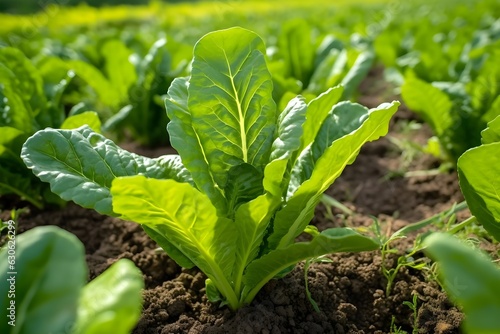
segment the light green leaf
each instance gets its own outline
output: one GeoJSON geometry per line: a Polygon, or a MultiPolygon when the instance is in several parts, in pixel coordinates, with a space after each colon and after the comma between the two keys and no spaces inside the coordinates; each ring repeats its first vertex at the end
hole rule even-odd
{"type": "Polygon", "coordinates": [[[112,180],[117,177],[141,174],[155,178],[170,178],[183,182],[190,182],[189,175],[182,166],[177,155],[166,156],[155,159],[143,157],[126,151],[120,148],[110,140],[101,135],[94,132],[87,126],[72,130],[61,130],[47,129],[38,132],[27,140],[22,149],[21,156],[26,164],[42,181],[50,183],[51,190],[65,200],[71,200],[80,205],[87,208],[92,208],[103,214],[114,215],[111,204],[111,198],[109,190],[112,180]]]}
{"type": "Polygon", "coordinates": [[[275,123],[275,104],[272,98],[272,78],[266,67],[264,42],[255,33],[241,28],[232,28],[205,35],[195,46],[191,77],[188,89],[188,107],[192,117],[192,125],[204,150],[208,165],[217,185],[222,188],[227,182],[227,173],[231,167],[244,163],[248,163],[258,168],[266,165],[274,135],[275,123]]]}
{"type": "Polygon", "coordinates": [[[377,139],[387,134],[389,122],[392,116],[397,110],[400,102],[384,103],[378,107],[369,111],[369,116],[357,130],[334,141],[316,162],[310,178],[301,185],[281,210],[277,212],[274,222],[274,233],[269,237],[270,248],[284,247],[293,242],[294,238],[302,232],[314,215],[314,210],[322,195],[341,173],[345,166],[353,162],[363,144],[377,139]]]}
{"type": "Polygon", "coordinates": [[[272,145],[272,150],[269,159],[270,161],[278,159],[288,159],[295,151],[299,149],[303,132],[303,126],[306,116],[307,106],[303,97],[298,96],[289,101],[289,102],[284,110],[282,111],[278,117],[277,136],[272,145]]]}
{"type": "Polygon", "coordinates": [[[15,242],[15,261],[14,268],[10,268],[9,262],[12,261],[8,256],[9,243],[0,252],[0,277],[2,281],[0,285],[0,306],[4,312],[15,300],[15,328],[7,323],[13,318],[5,317],[0,323],[0,333],[44,333],[63,332],[72,326],[76,318],[79,295],[85,283],[87,276],[84,247],[77,237],[55,226],[45,226],[35,228],[16,237],[15,242]],[[9,298],[9,290],[12,277],[15,281],[15,297],[9,298]]]}
{"type": "Polygon", "coordinates": [[[64,106],[63,95],[66,89],[73,79],[75,74],[71,71],[69,71],[68,67],[64,60],[54,57],[44,57],[36,63],[37,70],[38,70],[43,81],[44,91],[47,98],[47,107],[36,116],[36,121],[41,129],[48,127],[59,128],[66,117],[66,111],[64,106]]]}
{"type": "Polygon", "coordinates": [[[375,54],[373,50],[369,50],[361,53],[357,56],[356,60],[353,65],[348,71],[342,80],[340,84],[344,87],[344,91],[342,96],[342,100],[349,99],[356,91],[362,81],[368,74],[372,66],[375,59],[375,54]]]}
{"type": "Polygon", "coordinates": [[[143,176],[115,178],[111,190],[113,198],[113,210],[127,219],[152,228],[159,233],[168,237],[169,242],[185,255],[213,281],[217,288],[228,300],[230,304],[237,305],[237,299],[227,278],[231,276],[235,258],[236,240],[236,233],[234,225],[227,219],[217,217],[216,209],[211,203],[208,197],[186,183],[179,183],[173,180],[165,180],[149,179],[143,176]]]}
{"type": "Polygon", "coordinates": [[[346,49],[331,49],[323,60],[316,68],[311,78],[310,83],[306,90],[316,94],[319,94],[328,88],[339,85],[347,70],[347,65],[348,57],[346,49]]]}
{"type": "Polygon", "coordinates": [[[493,120],[488,123],[488,127],[484,130],[481,133],[482,138],[482,142],[483,144],[487,144],[496,142],[500,142],[500,115],[493,120]]]}
{"type": "Polygon", "coordinates": [[[234,274],[235,288],[237,294],[240,294],[241,280],[246,266],[257,256],[264,239],[265,233],[269,225],[271,218],[281,202],[279,196],[277,197],[270,194],[266,194],[258,197],[251,201],[240,206],[237,210],[234,223],[238,233],[234,274]]]}
{"type": "Polygon", "coordinates": [[[144,284],[141,272],[135,266],[133,262],[127,259],[120,259],[100,275],[84,287],[79,300],[77,319],[75,332],[78,334],[97,334],[106,333],[127,334],[131,332],[140,317],[142,300],[142,291],[144,284]]]}
{"type": "Polygon", "coordinates": [[[282,56],[286,65],[288,73],[287,74],[301,81],[303,87],[307,87],[314,67],[315,49],[314,43],[312,40],[312,33],[311,28],[305,20],[301,19],[297,19],[288,21],[283,25],[281,35],[279,36],[278,43],[279,52],[282,56]]]}
{"type": "Polygon", "coordinates": [[[303,125],[303,135],[301,140],[301,144],[299,152],[301,152],[314,141],[321,126],[324,120],[335,104],[339,101],[343,91],[343,86],[335,86],[337,87],[330,88],[309,103],[307,107],[306,120],[303,125]]]}
{"type": "Polygon", "coordinates": [[[187,92],[188,83],[187,78],[175,78],[168,91],[167,99],[165,101],[168,116],[170,120],[167,128],[172,146],[175,148],[182,158],[183,163],[190,172],[197,187],[199,189],[209,197],[218,210],[224,212],[226,205],[222,190],[218,187],[208,166],[207,154],[198,134],[196,129],[193,128],[192,121],[192,116],[187,106],[188,90],[187,92]]]}
{"type": "MultiPolygon", "coordinates": [[[[22,97],[15,87],[12,86],[4,81],[0,83],[0,126],[7,126],[18,129],[26,133],[32,133],[34,125],[34,116],[31,111],[31,109],[27,109],[22,97]]],[[[6,68],[2,68],[2,63],[0,63],[0,79],[5,80],[1,72],[6,68]]]]}
{"type": "Polygon", "coordinates": [[[110,107],[117,108],[121,101],[120,91],[105,77],[100,70],[90,64],[80,60],[68,60],[67,63],[69,69],[75,72],[75,74],[87,83],[92,88],[99,98],[101,102],[110,107]]]}
{"type": "Polygon", "coordinates": [[[310,178],[317,160],[322,156],[327,148],[336,140],[344,136],[357,130],[369,116],[370,112],[367,108],[361,105],[347,101],[343,101],[335,105],[330,111],[328,115],[322,123],[317,133],[316,138],[312,144],[300,155],[297,162],[293,168],[288,191],[289,198],[303,182],[310,178]]]}
{"type": "Polygon", "coordinates": [[[178,265],[184,268],[190,269],[194,267],[195,265],[186,255],[173,244],[169,240],[167,235],[162,234],[162,232],[155,229],[155,226],[141,225],[150,238],[156,242],[166,253],[169,257],[175,261],[178,265]]]}
{"type": "Polygon", "coordinates": [[[500,142],[487,144],[468,150],[459,158],[457,163],[460,186],[469,208],[471,212],[491,235],[500,242],[500,142]]]}
{"type": "Polygon", "coordinates": [[[500,279],[500,269],[488,258],[478,250],[474,250],[466,246],[454,237],[441,233],[433,233],[424,240],[425,252],[439,263],[438,269],[445,289],[449,295],[463,310],[466,316],[463,325],[463,332],[473,334],[497,334],[500,327],[500,289],[498,283],[500,279]]]}
{"type": "Polygon", "coordinates": [[[452,107],[452,103],[447,95],[438,88],[435,87],[430,84],[411,76],[406,78],[401,90],[402,97],[409,109],[419,114],[432,128],[438,137],[445,133],[449,127],[453,125],[453,119],[451,115],[452,107]]]}
{"type": "Polygon", "coordinates": [[[0,127],[0,195],[5,194],[16,194],[21,198],[28,201],[39,208],[43,208],[41,193],[41,185],[38,179],[27,169],[19,155],[23,144],[29,136],[16,128],[8,127],[0,127]]]}
{"type": "Polygon", "coordinates": [[[120,101],[127,101],[129,88],[137,81],[137,76],[136,71],[132,63],[129,61],[132,51],[126,47],[122,41],[118,40],[108,40],[103,46],[101,52],[105,59],[105,66],[104,68],[108,78],[114,89],[116,89],[120,101]]]}
{"type": "Polygon", "coordinates": [[[279,198],[283,195],[284,187],[288,182],[290,175],[290,166],[293,162],[293,158],[300,146],[303,131],[302,126],[304,124],[307,108],[304,100],[301,96],[292,99],[278,117],[277,136],[272,145],[272,149],[270,157],[271,162],[265,167],[263,184],[266,191],[279,198]]]}
{"type": "Polygon", "coordinates": [[[0,70],[0,83],[5,86],[10,86],[19,96],[22,99],[25,109],[29,111],[30,115],[33,117],[46,107],[46,100],[44,92],[42,79],[34,65],[31,62],[19,49],[9,47],[0,48],[0,64],[8,69],[10,73],[8,75],[4,70],[0,70]]]}
{"type": "Polygon", "coordinates": [[[247,303],[252,300],[257,292],[261,289],[263,285],[273,278],[277,274],[288,267],[297,263],[302,260],[336,252],[356,252],[374,250],[380,247],[379,243],[372,239],[347,228],[332,228],[322,232],[311,241],[292,244],[280,249],[274,250],[249,264],[245,272],[244,280],[245,286],[244,295],[244,299],[247,303]]]}
{"type": "Polygon", "coordinates": [[[101,122],[97,113],[92,111],[88,111],[83,113],[68,117],[64,121],[61,125],[60,129],[75,129],[80,127],[84,125],[88,125],[93,131],[97,133],[101,133],[101,122]]]}

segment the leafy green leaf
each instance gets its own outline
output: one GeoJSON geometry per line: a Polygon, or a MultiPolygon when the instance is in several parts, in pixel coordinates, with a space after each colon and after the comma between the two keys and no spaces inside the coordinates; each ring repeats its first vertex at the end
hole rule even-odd
{"type": "Polygon", "coordinates": [[[41,196],[41,185],[39,181],[25,166],[19,155],[23,144],[29,136],[20,130],[10,127],[0,127],[0,195],[5,194],[17,194],[21,199],[27,200],[38,208],[42,208],[43,204],[41,196]]]}
{"type": "Polygon", "coordinates": [[[491,235],[496,239],[500,241],[500,142],[486,144],[466,151],[459,159],[457,164],[460,186],[471,212],[491,235]]]}
{"type": "Polygon", "coordinates": [[[318,94],[325,90],[327,88],[339,85],[347,71],[348,54],[346,49],[341,50],[334,48],[326,55],[321,63],[316,67],[306,91],[318,94]]]}
{"type": "Polygon", "coordinates": [[[135,140],[148,146],[158,146],[168,143],[168,137],[165,132],[165,128],[169,121],[165,111],[163,100],[158,104],[154,101],[165,93],[165,88],[169,86],[173,78],[178,76],[179,72],[173,72],[172,66],[172,53],[166,48],[170,44],[179,45],[170,39],[168,44],[166,38],[161,38],[153,43],[145,56],[133,55],[137,58],[135,66],[137,71],[137,79],[130,87],[128,92],[131,109],[127,119],[127,128],[132,134],[135,140]]]}
{"type": "Polygon", "coordinates": [[[272,151],[269,160],[281,159],[285,159],[291,156],[295,151],[299,149],[303,132],[303,127],[306,117],[307,106],[303,97],[298,96],[289,101],[289,102],[284,110],[278,115],[277,137],[272,144],[272,151]]]}
{"type": "Polygon", "coordinates": [[[4,85],[10,86],[19,96],[22,100],[25,108],[34,118],[46,105],[46,100],[43,89],[43,84],[42,79],[34,66],[28,58],[18,49],[7,47],[0,48],[0,63],[7,68],[9,73],[3,70],[0,71],[0,81],[4,85]]]}
{"type": "Polygon", "coordinates": [[[216,210],[210,201],[208,197],[186,183],[179,183],[173,180],[164,180],[150,179],[140,175],[136,176],[116,178],[113,182],[111,193],[113,197],[113,210],[121,215],[126,219],[145,225],[166,236],[172,245],[178,249],[185,255],[212,280],[218,289],[228,300],[233,305],[237,305],[237,299],[227,278],[231,276],[235,255],[236,232],[233,224],[226,219],[217,217],[216,210]]]}
{"type": "Polygon", "coordinates": [[[31,133],[34,121],[34,116],[30,109],[27,108],[18,89],[9,84],[2,73],[4,71],[9,71],[8,75],[10,76],[9,80],[13,80],[13,73],[11,73],[9,69],[5,68],[1,62],[0,65],[0,79],[2,80],[0,86],[0,126],[7,126],[15,128],[24,132],[31,133]]]}
{"type": "Polygon", "coordinates": [[[272,251],[249,264],[246,270],[244,278],[245,286],[245,301],[250,302],[265,283],[266,283],[282,270],[303,260],[336,252],[354,252],[374,250],[378,248],[380,244],[374,240],[358,233],[351,229],[345,228],[331,228],[323,231],[310,242],[300,242],[272,251]]]}
{"type": "Polygon", "coordinates": [[[280,114],[278,118],[277,136],[272,145],[272,149],[270,157],[271,162],[265,167],[263,185],[265,190],[274,196],[279,197],[283,196],[284,189],[289,179],[289,170],[288,165],[293,163],[293,157],[297,154],[295,153],[299,148],[301,143],[300,139],[303,131],[302,126],[305,120],[307,107],[303,98],[298,97],[290,100],[286,108],[280,114]]]}
{"type": "Polygon", "coordinates": [[[50,183],[51,190],[65,200],[71,200],[80,205],[87,208],[92,208],[103,214],[113,215],[109,190],[112,181],[115,177],[141,174],[156,178],[172,178],[181,182],[190,182],[189,174],[182,166],[177,155],[166,156],[154,159],[143,157],[126,151],[120,148],[110,140],[94,132],[87,125],[74,130],[61,130],[47,129],[38,132],[27,140],[22,149],[21,156],[26,164],[42,181],[50,183]]]}
{"type": "Polygon", "coordinates": [[[75,129],[84,125],[88,125],[94,132],[99,133],[101,132],[101,122],[97,113],[92,111],[88,111],[83,113],[68,117],[60,126],[61,129],[75,129]]]}
{"type": "Polygon", "coordinates": [[[306,120],[303,125],[303,135],[301,141],[301,146],[299,151],[301,152],[314,141],[321,126],[324,120],[335,104],[339,101],[343,91],[343,86],[337,86],[327,90],[309,103],[307,107],[306,120]]]}
{"type": "Polygon", "coordinates": [[[191,76],[188,89],[188,106],[192,119],[192,126],[195,130],[203,147],[208,165],[218,187],[224,187],[227,181],[227,172],[234,166],[246,162],[256,167],[263,167],[267,161],[274,134],[275,120],[275,104],[272,98],[272,78],[266,67],[264,42],[255,33],[241,28],[233,28],[206,35],[195,45],[191,76]]]}
{"type": "Polygon", "coordinates": [[[441,233],[433,233],[424,240],[425,252],[439,263],[439,271],[444,287],[451,298],[461,306],[466,316],[462,327],[466,333],[483,334],[492,334],[497,333],[500,326],[500,291],[498,283],[500,279],[500,270],[483,254],[466,246],[454,237],[441,233]]]}
{"type": "Polygon", "coordinates": [[[188,83],[187,78],[176,78],[172,83],[168,91],[167,98],[165,101],[168,116],[171,120],[167,127],[170,139],[172,145],[182,157],[183,163],[190,172],[197,187],[210,198],[213,204],[217,207],[219,211],[225,211],[226,203],[221,189],[217,186],[213,175],[208,167],[207,154],[198,134],[196,129],[192,125],[192,116],[188,109],[187,104],[188,90],[187,92],[188,83]]]}
{"type": "Polygon", "coordinates": [[[87,83],[95,92],[102,103],[113,108],[117,108],[121,101],[120,91],[107,79],[100,70],[90,64],[80,60],[67,60],[68,68],[75,72],[75,74],[87,83]]]}
{"type": "Polygon", "coordinates": [[[279,51],[283,58],[289,75],[301,81],[303,87],[307,87],[313,70],[315,54],[314,44],[312,40],[312,33],[311,28],[305,20],[301,19],[287,21],[282,27],[282,31],[278,41],[278,45],[279,51]]]}
{"type": "Polygon", "coordinates": [[[423,117],[426,122],[431,126],[437,136],[440,137],[453,123],[453,119],[451,115],[452,103],[447,95],[438,88],[435,87],[430,84],[411,76],[406,78],[401,90],[402,97],[409,108],[423,117]]]}
{"type": "Polygon", "coordinates": [[[187,256],[169,240],[168,235],[164,235],[160,230],[156,230],[155,226],[141,225],[150,238],[154,240],[166,253],[169,257],[175,261],[178,265],[184,268],[190,269],[194,267],[195,265],[187,256]]]}
{"type": "Polygon", "coordinates": [[[495,118],[495,119],[488,123],[488,127],[484,130],[481,133],[482,138],[482,142],[483,144],[487,144],[496,142],[500,142],[500,116],[499,116],[495,118]]]}
{"type": "Polygon", "coordinates": [[[317,160],[321,157],[327,148],[336,140],[344,136],[357,130],[369,116],[369,110],[365,107],[355,103],[344,101],[335,105],[330,111],[328,115],[322,123],[317,133],[316,138],[312,144],[307,149],[303,151],[293,169],[288,190],[288,197],[290,197],[303,182],[310,178],[317,160]]]}
{"type": "MultiPolygon", "coordinates": [[[[5,333],[49,333],[57,331],[63,332],[74,323],[76,317],[79,294],[85,283],[87,275],[84,247],[77,237],[55,226],[37,227],[16,237],[15,242],[15,269],[11,269],[7,252],[13,244],[7,246],[0,251],[0,277],[3,282],[0,286],[0,303],[2,310],[7,310],[15,302],[14,318],[8,317],[0,322],[0,332],[5,333]],[[15,297],[9,297],[9,291],[11,284],[15,284],[15,297]],[[15,328],[7,323],[14,319],[15,328]]],[[[13,313],[9,311],[8,315],[13,313]]]]}
{"type": "Polygon", "coordinates": [[[387,133],[390,118],[397,110],[398,102],[384,103],[368,112],[368,117],[358,129],[336,140],[325,150],[323,154],[316,162],[309,179],[301,184],[281,210],[277,212],[274,222],[274,233],[269,237],[270,248],[281,248],[288,245],[303,231],[314,215],[314,209],[319,202],[322,194],[336,179],[347,165],[353,162],[359,151],[364,143],[375,140],[387,133]]]}
{"type": "Polygon", "coordinates": [[[120,259],[100,275],[84,287],[80,297],[77,316],[76,328],[75,332],[79,334],[99,334],[105,332],[110,333],[125,334],[130,333],[141,315],[142,291],[144,284],[141,272],[135,266],[132,261],[125,259],[120,259]]]}
{"type": "Polygon", "coordinates": [[[345,88],[342,96],[342,100],[351,98],[354,93],[359,86],[362,81],[367,75],[371,68],[374,62],[375,58],[375,54],[373,50],[368,50],[359,54],[356,59],[352,67],[348,71],[341,81],[341,85],[345,88]]]}
{"type": "Polygon", "coordinates": [[[239,295],[241,291],[241,285],[244,271],[246,267],[252,260],[256,258],[263,242],[266,231],[270,223],[272,217],[281,202],[279,196],[274,196],[269,194],[265,194],[258,197],[251,201],[240,206],[236,212],[234,223],[238,233],[234,274],[235,288],[236,293],[239,295]]]}
{"type": "Polygon", "coordinates": [[[128,97],[128,90],[137,80],[137,76],[135,68],[129,60],[132,52],[122,41],[116,39],[107,41],[103,46],[101,52],[105,58],[105,65],[104,69],[110,82],[115,90],[116,90],[120,101],[125,101],[128,97]]]}

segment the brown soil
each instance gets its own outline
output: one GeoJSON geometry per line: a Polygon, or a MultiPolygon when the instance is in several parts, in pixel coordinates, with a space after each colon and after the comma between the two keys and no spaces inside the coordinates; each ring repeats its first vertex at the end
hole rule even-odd
{"type": "MultiPolygon", "coordinates": [[[[428,272],[404,268],[398,273],[390,297],[385,296],[386,280],[381,271],[381,256],[379,251],[356,254],[345,253],[328,256],[334,262],[313,264],[308,273],[309,288],[321,312],[316,312],[307,298],[304,283],[303,263],[282,279],[269,282],[257,296],[252,304],[235,312],[209,302],[205,296],[204,275],[195,269],[187,270],[181,268],[160,251],[137,224],[103,216],[70,203],[64,209],[42,212],[34,209],[19,218],[19,233],[39,225],[57,225],[73,233],[85,244],[91,279],[103,272],[109,265],[121,258],[128,258],[134,261],[144,274],[145,284],[143,314],[133,333],[391,333],[391,320],[399,328],[411,333],[415,323],[418,333],[460,333],[459,326],[464,316],[450,302],[435,281],[428,281],[428,272]],[[417,295],[417,314],[414,320],[412,310],[402,302],[412,301],[413,294],[417,295]]],[[[366,145],[353,165],[349,166],[327,193],[356,211],[355,217],[345,217],[336,209],[331,216],[325,206],[319,206],[313,223],[321,229],[338,226],[371,226],[373,216],[379,219],[384,232],[391,233],[405,225],[431,216],[462,200],[455,173],[424,177],[404,178],[388,178],[389,172],[401,169],[401,154],[387,138],[366,145]]],[[[426,156],[418,156],[409,167],[413,170],[423,170],[436,166],[436,161],[426,156]]],[[[394,265],[397,258],[412,246],[413,237],[394,243],[400,253],[388,258],[387,266],[394,265]]],[[[414,115],[404,110],[397,116],[397,121],[412,119],[414,115]]],[[[425,129],[413,134],[417,141],[429,136],[429,129],[425,129]]],[[[399,128],[394,124],[390,135],[400,136],[399,128]]],[[[365,104],[377,104],[381,101],[364,99],[365,104]]],[[[7,219],[9,214],[5,211],[0,218],[7,219]]],[[[157,151],[143,153],[149,155],[158,155],[157,151]]]]}

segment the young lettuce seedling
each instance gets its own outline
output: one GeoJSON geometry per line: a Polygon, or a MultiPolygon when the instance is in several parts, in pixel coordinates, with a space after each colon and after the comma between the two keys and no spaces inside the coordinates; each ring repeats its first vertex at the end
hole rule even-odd
{"type": "Polygon", "coordinates": [[[207,294],[212,301],[221,300],[234,310],[251,302],[261,288],[271,279],[302,260],[342,251],[352,252],[372,250],[379,247],[379,243],[348,228],[333,228],[318,233],[308,242],[295,242],[295,238],[302,233],[311,220],[322,195],[341,173],[345,166],[353,162],[363,144],[386,135],[390,119],[397,109],[399,102],[388,103],[371,110],[351,102],[338,102],[342,94],[342,87],[331,88],[307,104],[300,95],[291,100],[283,111],[278,112],[272,97],[272,79],[266,65],[264,42],[255,33],[241,28],[233,28],[207,34],[195,45],[191,77],[175,79],[169,89],[166,104],[169,120],[168,131],[172,145],[180,154],[152,159],[141,157],[118,148],[115,144],[85,127],[70,131],[48,129],[37,133],[25,143],[22,156],[26,164],[43,180],[51,183],[52,190],[64,198],[106,214],[112,214],[142,224],[146,232],[180,265],[188,268],[196,266],[207,275],[207,294]]]}

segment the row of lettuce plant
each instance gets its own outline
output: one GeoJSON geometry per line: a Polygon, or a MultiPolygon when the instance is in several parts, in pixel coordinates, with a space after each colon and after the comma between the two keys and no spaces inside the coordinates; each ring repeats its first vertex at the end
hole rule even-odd
{"type": "Polygon", "coordinates": [[[500,101],[499,97],[500,68],[497,61],[500,38],[500,21],[493,13],[498,10],[498,1],[485,1],[480,4],[469,2],[460,2],[456,5],[443,11],[435,9],[448,5],[444,3],[422,5],[416,12],[414,7],[409,5],[401,5],[394,9],[395,13],[374,36],[374,46],[378,57],[386,67],[386,77],[392,79],[401,89],[402,99],[408,107],[422,117],[431,128],[435,136],[426,149],[455,168],[458,159],[467,149],[481,145],[480,131],[485,128],[487,123],[500,114],[500,101]],[[413,11],[414,19],[399,20],[400,16],[406,16],[409,11],[413,11]],[[422,25],[423,20],[433,24],[422,25]],[[472,7],[476,14],[470,15],[472,7]]]}
{"type": "MultiPolygon", "coordinates": [[[[26,170],[18,157],[22,143],[32,134],[43,128],[68,128],[68,124],[63,124],[66,118],[93,111],[98,113],[103,133],[120,142],[128,137],[140,144],[148,146],[165,145],[169,138],[164,132],[168,119],[163,101],[167,88],[175,77],[188,74],[191,51],[187,45],[165,37],[156,40],[135,35],[131,36],[126,28],[110,29],[101,34],[92,33],[91,38],[81,33],[75,33],[76,37],[65,37],[61,41],[45,38],[29,47],[14,39],[29,57],[15,47],[0,47],[2,71],[0,75],[2,100],[0,104],[2,137],[0,157],[2,161],[2,179],[0,183],[0,195],[14,193],[41,209],[46,203],[61,202],[26,170]]],[[[373,63],[374,53],[366,42],[358,41],[353,35],[353,42],[347,43],[341,41],[331,34],[321,33],[303,20],[293,20],[286,23],[277,37],[277,42],[266,50],[267,58],[273,81],[273,97],[277,102],[280,109],[285,108],[289,100],[299,93],[309,101],[330,87],[342,84],[344,88],[341,99],[347,99],[354,95],[360,82],[367,74],[373,63]]],[[[92,122],[81,117],[79,122],[73,120],[70,124],[75,127],[86,122],[96,129],[100,126],[95,118],[92,122]]]]}

